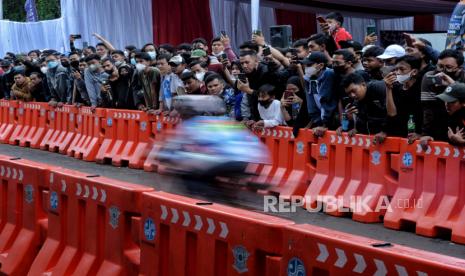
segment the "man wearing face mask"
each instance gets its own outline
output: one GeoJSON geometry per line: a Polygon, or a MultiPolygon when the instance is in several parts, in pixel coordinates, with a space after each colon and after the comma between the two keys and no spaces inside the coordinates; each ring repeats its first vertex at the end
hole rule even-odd
{"type": "Polygon", "coordinates": [[[102,104],[102,98],[101,89],[102,83],[108,80],[109,76],[103,69],[101,65],[100,56],[98,55],[91,55],[86,58],[86,63],[88,64],[88,68],[84,72],[84,79],[91,106],[92,108],[96,108],[102,104]]]}
{"type": "Polygon", "coordinates": [[[47,64],[46,70],[41,68],[41,70],[46,71],[47,83],[50,91],[51,97],[49,104],[54,107],[63,105],[64,104],[71,103],[72,89],[72,82],[69,73],[68,69],[63,67],[60,63],[57,56],[52,51],[46,54],[45,60],[47,64]]]}
{"type": "Polygon", "coordinates": [[[337,45],[338,49],[340,49],[341,48],[339,44],[340,41],[352,40],[352,35],[342,27],[344,22],[344,18],[343,17],[340,13],[336,12],[331,12],[325,17],[326,21],[326,23],[322,24],[320,24],[324,32],[333,37],[333,38],[337,45]]]}
{"type": "Polygon", "coordinates": [[[387,133],[389,136],[408,137],[410,143],[419,138],[422,132],[423,114],[421,104],[421,79],[418,78],[421,65],[421,59],[413,56],[405,56],[397,60],[395,71],[387,75],[384,79],[386,86],[386,105],[388,118],[387,133]],[[415,129],[408,129],[409,121],[415,125],[415,129]]]}
{"type": "Polygon", "coordinates": [[[152,43],[147,43],[147,44],[143,46],[142,51],[148,54],[151,60],[150,65],[152,66],[156,66],[156,59],[157,55],[156,46],[152,43]]]}
{"type": "Polygon", "coordinates": [[[83,104],[87,106],[90,106],[89,98],[85,84],[84,78],[84,74],[85,68],[80,68],[80,57],[78,53],[74,52],[69,55],[71,74],[73,86],[72,101],[71,99],[72,104],[83,104]]]}
{"type": "Polygon", "coordinates": [[[134,76],[135,80],[133,88],[135,94],[136,105],[139,110],[155,110],[159,108],[159,93],[161,81],[160,80],[160,73],[158,69],[154,67],[151,67],[152,59],[148,53],[142,52],[135,55],[135,57],[137,62],[136,67],[136,71],[134,76]]]}
{"type": "Polygon", "coordinates": [[[125,55],[123,51],[119,50],[114,50],[113,52],[112,50],[111,56],[114,62],[114,65],[118,68],[126,63],[125,60],[125,55]]]}
{"type": "MultiPolygon", "coordinates": [[[[325,54],[321,52],[313,52],[308,58],[304,59],[302,63],[305,65],[305,74],[304,78],[306,86],[306,97],[307,107],[301,109],[299,117],[309,117],[306,121],[309,124],[298,126],[300,127],[317,128],[315,127],[326,128],[335,128],[334,116],[337,109],[338,98],[335,92],[334,87],[335,74],[333,70],[327,67],[328,60],[325,54]]],[[[296,121],[304,123],[305,121],[300,118],[296,121]]]]}
{"type": "Polygon", "coordinates": [[[438,95],[444,92],[447,87],[457,82],[465,83],[465,73],[463,69],[464,57],[459,51],[450,49],[442,51],[438,58],[438,62],[436,66],[436,70],[426,73],[422,82],[421,98],[423,109],[423,136],[420,141],[425,148],[428,142],[428,141],[437,140],[444,141],[448,141],[447,132],[447,113],[443,102],[436,97],[438,95]]]}
{"type": "Polygon", "coordinates": [[[270,84],[276,87],[280,87],[277,97],[281,98],[282,92],[289,76],[289,71],[285,70],[273,70],[266,64],[259,62],[256,51],[242,51],[240,55],[240,62],[246,77],[245,79],[239,79],[236,83],[236,90],[238,90],[246,93],[247,100],[250,106],[251,118],[250,116],[251,121],[257,121],[261,118],[258,112],[258,95],[257,91],[263,84],[270,84]]]}
{"type": "Polygon", "coordinates": [[[4,72],[2,76],[0,76],[0,89],[2,92],[1,97],[7,99],[11,98],[10,97],[11,92],[11,88],[14,83],[14,74],[13,65],[10,60],[6,59],[5,59],[1,61],[0,66],[4,72]]]}
{"type": "Polygon", "coordinates": [[[173,57],[169,60],[169,64],[173,73],[171,79],[171,83],[172,91],[176,91],[176,94],[179,95],[185,94],[184,86],[183,82],[180,77],[183,73],[188,72],[187,67],[187,65],[184,59],[181,55],[178,55],[173,57]]]}
{"type": "Polygon", "coordinates": [[[384,66],[381,70],[382,70],[383,76],[385,76],[391,72],[395,69],[396,60],[406,55],[406,51],[403,47],[399,45],[394,44],[387,47],[382,55],[380,55],[376,58],[383,60],[385,65],[384,66]]]}
{"type": "Polygon", "coordinates": [[[191,71],[194,73],[196,78],[200,81],[204,81],[205,75],[206,74],[208,70],[201,65],[205,65],[205,63],[200,61],[193,61],[189,66],[191,71]]]}

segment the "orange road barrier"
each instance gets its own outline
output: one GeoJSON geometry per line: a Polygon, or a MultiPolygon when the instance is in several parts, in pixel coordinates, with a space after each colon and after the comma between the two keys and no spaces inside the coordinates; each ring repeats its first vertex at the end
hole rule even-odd
{"type": "Polygon", "coordinates": [[[326,212],[336,216],[348,215],[350,210],[353,220],[364,222],[379,222],[389,206],[389,196],[394,194],[397,184],[396,174],[390,170],[389,154],[399,152],[399,138],[388,138],[380,145],[374,145],[373,137],[361,135],[350,137],[346,134],[339,136],[334,132],[328,132],[324,137],[318,140],[318,144],[314,144],[312,152],[313,158],[317,159],[316,173],[305,195],[305,208],[316,208],[320,201],[326,212]]]}
{"type": "Polygon", "coordinates": [[[41,275],[49,273],[56,275],[138,275],[140,262],[139,241],[138,236],[141,204],[141,196],[143,192],[154,191],[150,188],[126,183],[105,178],[90,176],[74,171],[62,169],[56,169],[51,171],[49,179],[50,183],[50,192],[47,197],[49,229],[45,243],[41,248],[30,269],[29,275],[41,275]]]}
{"type": "Polygon", "coordinates": [[[16,113],[15,111],[18,105],[18,102],[14,101],[2,100],[0,100],[0,123],[1,121],[0,130],[0,142],[3,143],[9,143],[9,139],[16,125],[17,120],[16,113]]]}
{"type": "Polygon", "coordinates": [[[392,244],[310,225],[297,225],[285,227],[283,248],[284,252],[280,275],[465,275],[465,260],[392,244]]]}
{"type": "Polygon", "coordinates": [[[441,234],[451,234],[452,241],[465,244],[465,196],[463,189],[465,174],[465,148],[457,148],[446,143],[438,142],[430,143],[425,152],[418,142],[409,146],[406,141],[402,140],[400,153],[392,158],[393,167],[399,172],[399,186],[391,201],[391,207],[392,211],[387,213],[384,220],[384,225],[389,228],[401,229],[412,224],[416,225],[416,233],[424,236],[435,237],[441,234]]]}
{"type": "Polygon", "coordinates": [[[43,204],[43,192],[48,191],[48,184],[46,180],[49,169],[50,168],[41,164],[20,159],[0,156],[0,177],[2,184],[0,191],[1,220],[0,235],[0,272],[4,275],[26,275],[43,242],[43,238],[47,230],[47,219],[43,204]]]}
{"type": "Polygon", "coordinates": [[[48,111],[49,128],[42,141],[39,147],[43,150],[48,150],[52,152],[58,152],[62,154],[65,154],[71,142],[76,134],[76,121],[77,107],[68,105],[62,106],[64,107],[51,108],[49,112],[48,111]]]}
{"type": "Polygon", "coordinates": [[[155,121],[151,123],[152,125],[151,130],[153,138],[154,136],[155,141],[151,147],[146,159],[144,162],[144,170],[149,172],[158,171],[159,164],[156,159],[160,146],[158,143],[163,141],[169,137],[170,131],[174,129],[176,125],[180,123],[180,119],[178,118],[161,116],[157,116],[155,121]]]}
{"type": "Polygon", "coordinates": [[[76,116],[77,132],[67,151],[67,155],[70,156],[87,161],[95,161],[99,148],[102,143],[104,134],[103,127],[103,120],[105,117],[106,109],[97,108],[94,113],[90,107],[80,107],[76,116]]]}
{"type": "Polygon", "coordinates": [[[13,145],[19,145],[23,147],[40,148],[40,144],[42,140],[46,133],[48,127],[47,122],[47,112],[49,109],[48,103],[29,103],[19,102],[19,106],[16,110],[17,114],[17,123],[9,139],[9,143],[13,145]]]}
{"type": "Polygon", "coordinates": [[[141,237],[141,275],[238,275],[244,273],[248,275],[276,275],[281,260],[282,244],[282,227],[288,225],[292,226],[293,222],[286,220],[240,209],[204,202],[189,198],[161,192],[144,193],[143,198],[141,237]]]}
{"type": "Polygon", "coordinates": [[[311,163],[310,156],[311,145],[314,139],[311,131],[306,130],[302,130],[299,136],[296,140],[290,127],[279,127],[271,129],[264,129],[262,133],[258,134],[268,147],[271,153],[273,162],[272,165],[264,165],[252,164],[248,166],[248,171],[259,175],[254,181],[261,183],[267,183],[272,185],[270,191],[274,192],[284,199],[289,199],[293,195],[303,196],[314,173],[314,168],[311,163]]]}
{"type": "Polygon", "coordinates": [[[131,168],[143,168],[145,160],[152,144],[153,144],[154,138],[151,130],[153,118],[148,116],[146,112],[123,110],[118,110],[108,109],[106,112],[106,119],[103,125],[105,130],[105,136],[101,146],[97,154],[96,159],[97,163],[106,163],[110,162],[115,166],[122,166],[127,164],[131,168]]]}

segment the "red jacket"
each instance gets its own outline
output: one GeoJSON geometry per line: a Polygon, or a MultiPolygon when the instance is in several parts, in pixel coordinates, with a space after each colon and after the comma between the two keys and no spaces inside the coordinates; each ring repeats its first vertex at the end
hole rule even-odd
{"type": "Polygon", "coordinates": [[[332,36],[336,43],[338,49],[341,49],[341,47],[339,44],[340,41],[352,40],[353,39],[351,34],[343,28],[342,27],[337,29],[333,32],[332,36]]]}

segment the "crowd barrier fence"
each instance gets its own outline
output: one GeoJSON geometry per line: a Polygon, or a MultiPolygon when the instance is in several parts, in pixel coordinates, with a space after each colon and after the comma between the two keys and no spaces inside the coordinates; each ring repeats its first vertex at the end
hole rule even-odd
{"type": "Polygon", "coordinates": [[[16,158],[5,156],[0,156],[0,178],[1,182],[0,193],[0,272],[4,275],[26,275],[46,236],[48,225],[47,218],[43,202],[43,194],[47,192],[49,188],[46,179],[48,175],[50,167],[42,164],[16,158]]]}
{"type": "MultiPolygon", "coordinates": [[[[418,234],[432,237],[450,233],[453,241],[465,244],[465,209],[462,205],[465,201],[461,186],[465,177],[465,148],[457,148],[444,143],[433,142],[425,152],[417,143],[409,146],[405,139],[389,138],[381,145],[376,145],[372,136],[358,135],[350,137],[345,134],[339,136],[330,130],[323,138],[315,138],[311,130],[302,129],[296,139],[289,127],[279,127],[272,129],[267,129],[257,134],[268,147],[274,161],[271,165],[249,164],[248,172],[259,174],[253,181],[271,184],[268,191],[290,201],[293,196],[304,196],[304,206],[312,208],[321,203],[328,214],[338,216],[351,215],[354,220],[367,223],[383,221],[386,227],[400,229],[414,223],[418,234]],[[334,210],[328,210],[329,200],[335,200],[338,207],[334,210]],[[344,207],[345,211],[339,211],[339,207],[344,207]]],[[[154,116],[138,111],[103,109],[92,110],[88,107],[65,106],[53,108],[44,103],[28,103],[0,100],[0,142],[33,147],[67,154],[84,160],[142,169],[149,171],[157,171],[159,166],[156,161],[158,145],[179,122],[176,118],[154,116]]]]}
{"type": "Polygon", "coordinates": [[[71,170],[56,168],[51,171],[48,181],[50,188],[47,198],[48,234],[44,243],[32,264],[29,275],[41,275],[48,273],[63,275],[138,275],[140,266],[140,253],[138,233],[140,221],[141,199],[142,193],[154,190],[150,188],[96,176],[88,175],[71,170]]]}

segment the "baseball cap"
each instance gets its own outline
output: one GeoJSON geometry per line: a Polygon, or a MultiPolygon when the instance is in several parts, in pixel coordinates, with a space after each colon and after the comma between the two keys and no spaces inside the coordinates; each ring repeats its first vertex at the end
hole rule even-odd
{"type": "Polygon", "coordinates": [[[312,52],[309,57],[305,58],[302,62],[302,64],[306,65],[310,65],[322,63],[326,64],[328,63],[328,59],[324,53],[322,52],[312,52]]]}
{"type": "Polygon", "coordinates": [[[398,58],[402,57],[406,55],[405,49],[401,46],[396,44],[394,44],[387,47],[382,55],[376,57],[380,59],[385,59],[398,58]]]}
{"type": "Polygon", "coordinates": [[[172,64],[176,66],[180,65],[181,64],[185,63],[184,59],[179,55],[177,55],[173,57],[169,60],[169,64],[172,65],[172,64]]]}
{"type": "Polygon", "coordinates": [[[436,97],[443,101],[447,103],[449,103],[461,100],[465,100],[465,84],[463,83],[454,83],[446,88],[445,92],[437,96],[436,97]]]}
{"type": "Polygon", "coordinates": [[[340,41],[339,44],[340,45],[342,49],[350,48],[354,48],[354,51],[357,52],[362,51],[363,47],[359,42],[352,40],[346,40],[344,41],[340,41]]]}
{"type": "Polygon", "coordinates": [[[207,55],[207,53],[203,50],[199,49],[195,49],[197,50],[192,51],[191,56],[191,58],[197,58],[206,57],[207,55]]]}
{"type": "Polygon", "coordinates": [[[0,67],[8,67],[12,64],[11,63],[9,60],[5,59],[0,62],[0,67]]]}

